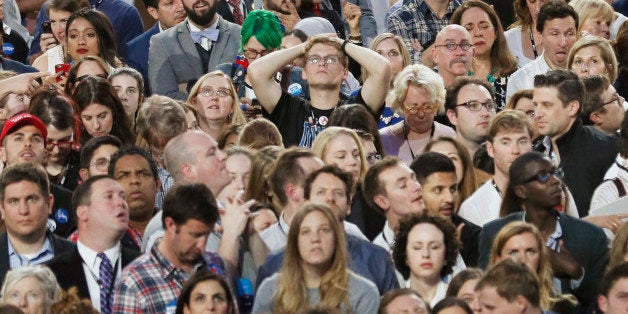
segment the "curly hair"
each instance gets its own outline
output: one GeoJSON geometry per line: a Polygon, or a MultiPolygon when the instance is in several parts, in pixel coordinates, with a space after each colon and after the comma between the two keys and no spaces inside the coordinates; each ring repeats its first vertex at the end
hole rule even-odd
{"type": "Polygon", "coordinates": [[[425,212],[420,214],[412,214],[404,218],[400,221],[398,230],[395,236],[392,255],[394,263],[397,269],[405,278],[409,278],[411,271],[407,263],[407,250],[409,234],[417,224],[429,224],[433,225],[443,233],[445,249],[445,264],[440,272],[440,276],[443,277],[452,273],[453,267],[456,263],[456,259],[461,245],[455,234],[455,228],[453,224],[440,216],[434,216],[425,212]]]}

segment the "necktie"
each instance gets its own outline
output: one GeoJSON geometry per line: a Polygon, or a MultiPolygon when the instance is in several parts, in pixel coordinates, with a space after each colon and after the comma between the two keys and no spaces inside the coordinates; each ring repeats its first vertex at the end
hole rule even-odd
{"type": "Polygon", "coordinates": [[[99,268],[100,290],[100,294],[101,314],[112,314],[112,298],[113,294],[112,291],[114,281],[113,278],[113,269],[112,265],[107,257],[104,253],[98,253],[97,256],[102,259],[99,268]]]}
{"type": "Polygon", "coordinates": [[[217,41],[219,36],[219,32],[218,29],[206,29],[201,31],[195,32],[191,32],[191,35],[194,42],[198,44],[201,44],[201,38],[206,38],[211,41],[217,41]]]}
{"type": "Polygon", "coordinates": [[[232,14],[234,18],[234,22],[237,24],[242,25],[244,18],[242,13],[240,9],[240,5],[241,1],[239,0],[228,0],[228,2],[232,7],[233,9],[232,14]]]}

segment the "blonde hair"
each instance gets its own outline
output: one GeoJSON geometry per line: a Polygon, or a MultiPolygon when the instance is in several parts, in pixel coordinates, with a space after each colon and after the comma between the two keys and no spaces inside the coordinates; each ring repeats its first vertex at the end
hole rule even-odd
{"type": "Polygon", "coordinates": [[[567,61],[567,69],[571,69],[577,52],[583,48],[593,46],[599,49],[601,58],[603,59],[608,71],[608,77],[611,84],[614,83],[618,76],[618,61],[610,41],[598,36],[586,36],[581,38],[574,44],[569,53],[567,61]]]}
{"type": "MultiPolygon", "coordinates": [[[[231,107],[232,111],[228,118],[226,122],[229,124],[245,124],[246,120],[242,111],[239,105],[238,95],[231,79],[228,75],[219,70],[215,70],[204,75],[200,77],[191,89],[188,97],[187,102],[195,106],[195,108],[197,104],[196,100],[201,86],[208,78],[213,77],[220,77],[225,78],[229,87],[231,94],[232,103],[231,107]]],[[[197,109],[197,112],[200,113],[201,111],[197,109]]]]}
{"type": "Polygon", "coordinates": [[[549,310],[558,302],[564,300],[571,302],[575,302],[575,298],[571,295],[560,295],[554,289],[552,280],[553,276],[553,270],[550,262],[549,249],[545,246],[540,232],[535,225],[521,221],[515,221],[508,224],[501,229],[495,238],[492,245],[489,262],[489,268],[496,264],[507,257],[502,256],[501,253],[505,245],[512,237],[523,234],[528,233],[532,234],[539,249],[539,262],[538,269],[533,271],[539,284],[540,291],[540,304],[543,310],[549,310]]]}
{"type": "Polygon", "coordinates": [[[325,129],[318,134],[312,145],[311,151],[317,156],[322,159],[324,159],[329,143],[334,139],[341,135],[347,135],[353,138],[358,147],[361,162],[360,169],[360,174],[355,183],[361,182],[368,169],[368,163],[361,140],[357,133],[352,129],[344,127],[333,126],[325,129]]]}
{"type": "Polygon", "coordinates": [[[307,204],[295,215],[288,233],[288,239],[283,264],[278,273],[277,291],[274,298],[274,308],[273,313],[294,313],[308,306],[307,295],[304,276],[303,260],[299,252],[299,238],[301,225],[306,217],[313,212],[320,212],[328,219],[334,236],[335,247],[329,268],[322,277],[319,288],[320,294],[320,306],[332,308],[338,308],[344,303],[349,310],[349,294],[348,285],[350,272],[347,268],[347,252],[343,228],[339,219],[327,206],[315,204],[307,204]]]}
{"type": "Polygon", "coordinates": [[[610,29],[610,25],[615,19],[615,12],[612,6],[603,0],[572,0],[568,3],[575,10],[578,15],[579,21],[579,27],[578,32],[580,33],[584,24],[586,20],[595,18],[600,17],[604,19],[607,23],[610,29]]]}
{"type": "Polygon", "coordinates": [[[394,98],[391,108],[398,113],[403,114],[402,104],[405,99],[410,84],[414,84],[424,88],[427,92],[430,100],[438,105],[437,111],[439,114],[444,112],[444,106],[446,91],[442,77],[426,66],[419,64],[412,64],[407,66],[401,71],[397,75],[393,83],[394,87],[393,91],[392,91],[394,98]]]}
{"type": "MultiPolygon", "coordinates": [[[[398,47],[397,47],[399,51],[402,58],[402,63],[404,68],[411,64],[411,58],[407,47],[401,37],[388,32],[382,33],[376,36],[372,41],[370,47],[371,50],[376,51],[378,45],[384,41],[388,39],[392,39],[398,47]]],[[[361,78],[363,82],[370,76],[368,72],[362,66],[362,76],[361,78]]],[[[390,79],[394,81],[394,76],[390,79]]]]}

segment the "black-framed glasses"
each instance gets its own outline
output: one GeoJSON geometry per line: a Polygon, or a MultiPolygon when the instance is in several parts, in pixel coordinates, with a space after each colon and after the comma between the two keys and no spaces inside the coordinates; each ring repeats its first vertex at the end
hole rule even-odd
{"type": "Polygon", "coordinates": [[[254,59],[258,57],[258,56],[262,57],[265,56],[270,53],[274,51],[272,50],[262,50],[248,49],[244,49],[243,52],[244,56],[249,59],[254,59]]]}
{"type": "Polygon", "coordinates": [[[491,112],[495,112],[496,108],[496,103],[492,100],[490,100],[486,102],[472,101],[466,102],[461,104],[457,104],[456,107],[463,106],[467,107],[470,111],[474,111],[475,112],[479,111],[483,108],[482,107],[486,108],[487,111],[491,112]]]}
{"type": "Polygon", "coordinates": [[[437,108],[437,104],[431,103],[425,103],[421,105],[414,104],[410,106],[403,104],[402,105],[405,110],[412,114],[416,114],[420,111],[422,111],[426,114],[430,114],[434,112],[437,108]]]}
{"type": "Polygon", "coordinates": [[[610,101],[603,103],[603,106],[609,105],[615,102],[617,102],[617,104],[621,106],[623,102],[622,100],[623,98],[617,93],[615,93],[610,101]]]}
{"type": "Polygon", "coordinates": [[[462,42],[458,44],[453,42],[448,42],[448,43],[440,45],[436,45],[435,47],[444,47],[448,50],[451,51],[455,51],[459,46],[463,51],[467,51],[473,47],[473,46],[471,43],[467,42],[462,42]]]}
{"type": "Polygon", "coordinates": [[[339,56],[335,55],[330,55],[322,57],[320,56],[314,55],[306,58],[307,63],[310,64],[315,65],[320,64],[321,60],[323,65],[330,65],[337,64],[340,60],[339,56]]]}
{"type": "Polygon", "coordinates": [[[100,74],[89,74],[80,76],[76,78],[76,80],[77,84],[89,76],[102,77],[100,78],[106,79],[108,78],[107,74],[102,74],[102,73],[100,74]]]}
{"type": "Polygon", "coordinates": [[[547,172],[549,171],[542,171],[522,182],[524,184],[529,183],[533,181],[537,181],[539,183],[543,184],[548,182],[552,176],[560,180],[564,179],[564,172],[561,168],[557,168],[547,172]]]}

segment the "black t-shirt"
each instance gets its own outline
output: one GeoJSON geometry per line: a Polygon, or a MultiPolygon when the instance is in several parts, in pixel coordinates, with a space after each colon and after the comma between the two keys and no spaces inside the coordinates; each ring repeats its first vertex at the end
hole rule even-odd
{"type": "MultiPolygon", "coordinates": [[[[316,135],[328,125],[328,119],[335,108],[323,110],[312,107],[309,101],[300,98],[283,91],[281,96],[276,106],[271,114],[263,109],[263,115],[275,124],[279,130],[283,138],[284,147],[299,146],[311,147],[316,135]]],[[[360,92],[353,98],[345,99],[341,99],[337,105],[341,105],[347,103],[357,103],[365,105],[360,92]]]]}

